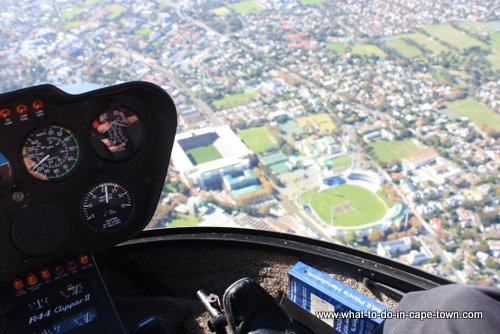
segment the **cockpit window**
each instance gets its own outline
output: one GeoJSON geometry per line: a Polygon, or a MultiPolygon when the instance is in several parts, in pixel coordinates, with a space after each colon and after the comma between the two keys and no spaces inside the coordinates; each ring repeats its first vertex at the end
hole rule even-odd
{"type": "MultiPolygon", "coordinates": [[[[150,81],[166,89],[177,106],[179,122],[171,163],[160,202],[148,229],[206,226],[249,228],[289,233],[343,244],[412,265],[459,282],[500,285],[500,262],[499,175],[500,165],[500,23],[497,3],[493,0],[381,1],[322,0],[262,1],[113,1],[107,0],[55,1],[0,0],[0,92],[45,83],[61,86],[91,84],[105,86],[132,80],[150,81]]],[[[93,147],[105,161],[119,162],[133,155],[144,133],[137,115],[127,109],[95,110],[92,133],[93,147]]],[[[11,183],[14,176],[9,163],[0,151],[0,191],[11,183]]],[[[0,129],[9,119],[11,110],[0,110],[0,129]]]]}

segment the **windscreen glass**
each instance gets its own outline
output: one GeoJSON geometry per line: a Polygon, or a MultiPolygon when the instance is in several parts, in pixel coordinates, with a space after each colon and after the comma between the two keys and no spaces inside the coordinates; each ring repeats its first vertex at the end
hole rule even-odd
{"type": "MultiPolygon", "coordinates": [[[[500,269],[499,173],[500,161],[500,24],[497,0],[380,1],[323,0],[221,1],[114,1],[110,0],[62,1],[0,0],[0,93],[45,82],[61,87],[77,84],[109,85],[139,79],[160,85],[171,95],[177,107],[179,124],[168,175],[158,209],[148,229],[206,226],[249,228],[294,234],[341,244],[383,256],[464,283],[499,285],[500,269]]],[[[95,110],[93,128],[89,130],[93,148],[105,161],[118,162],[134,155],[143,135],[148,134],[132,109],[95,110]]],[[[79,164],[67,164],[67,170],[56,172],[46,162],[57,161],[50,150],[32,158],[28,167],[37,179],[64,180],[79,164]]],[[[12,183],[11,166],[0,153],[0,189],[12,183]]],[[[14,114],[8,109],[0,111],[0,130],[14,114]]],[[[70,128],[60,134],[71,138],[70,128]]]]}

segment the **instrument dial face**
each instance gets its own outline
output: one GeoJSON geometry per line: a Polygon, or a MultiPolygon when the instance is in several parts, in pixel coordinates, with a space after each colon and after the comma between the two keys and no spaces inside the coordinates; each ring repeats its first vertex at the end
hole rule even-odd
{"type": "Polygon", "coordinates": [[[46,181],[59,180],[67,176],[75,170],[79,161],[81,152],[78,140],[72,131],[64,127],[56,125],[51,125],[36,130],[26,137],[22,150],[22,158],[27,171],[34,177],[40,180],[46,181]]]}
{"type": "Polygon", "coordinates": [[[137,115],[128,109],[122,107],[110,110],[100,113],[92,123],[91,138],[91,143],[98,155],[104,159],[117,161],[125,159],[132,155],[136,150],[140,143],[142,132],[141,123],[137,115]]]}
{"type": "Polygon", "coordinates": [[[95,186],[86,193],[82,201],[81,208],[81,215],[83,220],[88,224],[94,228],[102,231],[115,229],[123,225],[129,218],[133,209],[133,200],[131,194],[126,187],[121,184],[114,182],[104,182],[95,186]]]}

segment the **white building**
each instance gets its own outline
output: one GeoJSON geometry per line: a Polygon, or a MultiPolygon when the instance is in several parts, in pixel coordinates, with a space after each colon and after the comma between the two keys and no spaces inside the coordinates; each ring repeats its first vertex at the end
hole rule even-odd
{"type": "Polygon", "coordinates": [[[179,172],[181,180],[187,184],[203,186],[215,183],[220,183],[223,176],[229,174],[241,172],[249,168],[254,154],[228,126],[214,127],[194,130],[178,134],[176,136],[172,152],[172,163],[179,172]],[[212,145],[221,157],[210,161],[198,163],[189,155],[189,151],[195,148],[212,145]]]}

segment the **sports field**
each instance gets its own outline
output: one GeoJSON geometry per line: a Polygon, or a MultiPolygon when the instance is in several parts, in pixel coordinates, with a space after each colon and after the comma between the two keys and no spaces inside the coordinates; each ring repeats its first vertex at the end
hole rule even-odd
{"type": "Polygon", "coordinates": [[[359,226],[378,221],[383,218],[386,212],[386,208],[383,201],[376,195],[362,187],[344,184],[340,186],[324,190],[318,193],[312,192],[306,193],[302,196],[302,200],[306,203],[311,205],[314,210],[325,223],[330,224],[332,209],[333,207],[333,222],[334,226],[349,227],[359,226]]]}
{"type": "Polygon", "coordinates": [[[410,34],[400,35],[401,38],[406,39],[404,38],[409,39],[415,42],[426,49],[433,53],[440,53],[449,50],[446,46],[442,44],[428,36],[421,33],[412,33],[414,34],[410,34]]]}
{"type": "Polygon", "coordinates": [[[300,0],[300,2],[304,5],[318,5],[324,2],[324,0],[300,0]]]}
{"type": "Polygon", "coordinates": [[[338,54],[336,55],[340,55],[344,54],[348,46],[348,44],[340,42],[330,42],[326,44],[326,50],[338,54]]]}
{"type": "Polygon", "coordinates": [[[242,2],[241,2],[229,4],[227,6],[237,13],[239,14],[243,14],[259,12],[263,10],[264,8],[260,5],[257,3],[253,1],[244,1],[242,2]]]}
{"type": "Polygon", "coordinates": [[[468,35],[464,32],[458,30],[454,28],[449,24],[439,24],[435,25],[429,25],[422,27],[428,34],[441,40],[459,49],[468,49],[466,48],[477,46],[486,49],[490,47],[488,45],[468,35]]]}
{"type": "Polygon", "coordinates": [[[186,153],[189,158],[194,165],[197,165],[202,163],[211,161],[222,158],[222,156],[218,150],[212,144],[205,146],[200,146],[186,151],[186,153]]]}
{"type": "Polygon", "coordinates": [[[489,36],[491,43],[496,50],[500,51],[500,32],[495,32],[497,33],[492,34],[489,36]]]}
{"type": "Polygon", "coordinates": [[[258,127],[256,128],[251,128],[242,130],[237,134],[249,148],[255,153],[262,153],[272,148],[276,147],[277,142],[273,137],[267,128],[263,127],[258,127]]]}
{"type": "Polygon", "coordinates": [[[414,142],[410,140],[398,141],[392,141],[380,140],[370,144],[370,146],[374,149],[374,153],[379,159],[381,161],[385,163],[394,163],[408,156],[425,148],[424,146],[417,146],[414,142]]]}
{"type": "Polygon", "coordinates": [[[409,44],[403,40],[398,38],[396,39],[391,39],[384,43],[390,48],[393,49],[404,57],[409,58],[417,57],[422,55],[422,53],[419,49],[414,46],[409,44]]]}
{"type": "Polygon", "coordinates": [[[123,6],[119,5],[108,5],[106,8],[109,14],[107,17],[108,20],[113,20],[119,16],[126,10],[123,6]]]}
{"type": "Polygon", "coordinates": [[[319,128],[320,133],[329,133],[335,130],[336,126],[328,114],[324,113],[319,114],[315,114],[310,116],[301,117],[297,119],[297,121],[301,127],[306,128],[313,126],[315,126],[319,128]]]}
{"type": "Polygon", "coordinates": [[[381,58],[382,58],[386,56],[385,52],[376,46],[374,45],[366,44],[362,44],[360,45],[356,45],[352,47],[352,54],[362,55],[369,56],[377,56],[381,58]]]}
{"type": "Polygon", "coordinates": [[[470,121],[474,122],[479,126],[487,128],[490,131],[500,131],[500,115],[492,110],[488,107],[480,103],[476,100],[472,98],[467,98],[467,99],[450,102],[446,103],[447,107],[453,112],[458,115],[468,117],[470,121]]]}
{"type": "Polygon", "coordinates": [[[491,21],[489,22],[461,22],[458,24],[461,28],[466,30],[472,33],[479,33],[483,32],[492,33],[496,31],[496,28],[500,22],[498,21],[491,21]]]}
{"type": "Polygon", "coordinates": [[[350,166],[352,162],[352,158],[349,156],[343,156],[339,157],[332,159],[326,161],[325,164],[330,167],[333,166],[334,168],[341,167],[348,167],[350,166]]]}
{"type": "Polygon", "coordinates": [[[252,100],[255,100],[258,96],[257,92],[250,91],[246,92],[224,96],[224,98],[217,100],[213,101],[213,105],[217,110],[221,110],[235,107],[246,104],[252,100]]]}
{"type": "Polygon", "coordinates": [[[221,7],[217,8],[210,10],[210,12],[216,15],[217,15],[221,16],[226,15],[230,13],[230,10],[228,8],[224,7],[221,7]]]}

